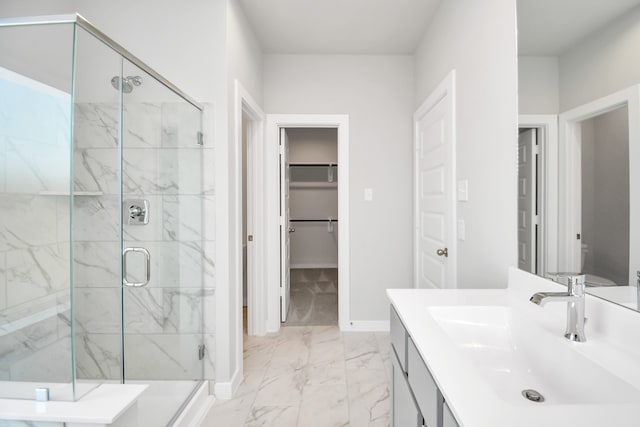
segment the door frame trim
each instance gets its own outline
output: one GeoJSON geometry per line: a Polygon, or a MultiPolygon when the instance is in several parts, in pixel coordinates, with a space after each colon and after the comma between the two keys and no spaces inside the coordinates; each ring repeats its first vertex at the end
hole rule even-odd
{"type": "MultiPolygon", "coordinates": [[[[264,124],[266,116],[259,106],[240,82],[236,79],[234,83],[235,103],[234,125],[235,129],[236,169],[237,195],[235,199],[236,205],[236,211],[240,213],[238,218],[243,218],[242,202],[243,180],[242,150],[243,138],[242,120],[243,112],[249,118],[247,133],[247,234],[254,235],[252,257],[248,257],[250,249],[247,241],[247,277],[257,279],[264,276],[265,265],[264,258],[264,240],[260,237],[265,235],[264,208],[264,178],[264,124]]],[[[264,335],[266,330],[263,320],[266,309],[265,297],[262,293],[263,287],[257,285],[256,280],[247,280],[247,332],[249,336],[258,335],[264,335]]],[[[238,282],[238,301],[242,302],[242,290],[244,281],[242,244],[236,254],[237,259],[236,263],[238,282]]],[[[238,220],[236,233],[238,237],[237,241],[242,241],[242,222],[238,220]]],[[[240,336],[242,339],[242,317],[240,317],[240,336]]]]}
{"type": "MultiPolygon", "coordinates": [[[[581,183],[581,164],[580,160],[581,150],[581,141],[580,122],[611,111],[626,105],[628,109],[629,143],[629,160],[640,159],[640,85],[635,85],[576,107],[559,115],[559,232],[558,259],[559,267],[565,271],[581,271],[581,241],[574,238],[576,230],[581,230],[581,191],[575,191],[575,186],[581,183]]],[[[640,168],[630,168],[630,196],[638,190],[636,186],[640,179],[640,168]]],[[[631,220],[629,225],[631,237],[640,235],[640,223],[631,220]]],[[[633,269],[629,268],[629,284],[636,283],[635,274],[630,274],[633,269]]],[[[634,265],[638,260],[630,259],[635,252],[630,248],[629,266],[634,265]]],[[[633,246],[634,239],[632,238],[629,245],[633,246]]]]}
{"type": "Polygon", "coordinates": [[[453,221],[449,234],[447,246],[452,254],[447,265],[448,275],[451,280],[447,284],[447,288],[457,288],[457,217],[456,176],[457,172],[456,155],[456,69],[450,71],[414,113],[413,120],[414,136],[413,134],[414,146],[413,178],[414,190],[413,200],[414,206],[413,224],[414,228],[413,239],[414,265],[413,284],[414,288],[418,288],[419,282],[419,256],[418,247],[419,243],[418,234],[420,229],[418,197],[419,185],[419,158],[418,154],[419,148],[419,132],[420,120],[426,115],[445,98],[449,101],[449,112],[451,119],[449,131],[451,135],[450,170],[447,178],[451,180],[453,196],[450,200],[449,207],[453,221]]]}
{"type": "Polygon", "coordinates": [[[539,226],[538,243],[539,274],[543,276],[550,272],[558,272],[558,143],[558,115],[553,114],[537,115],[521,114],[518,119],[518,128],[539,129],[539,155],[542,163],[539,169],[540,175],[538,181],[540,186],[539,209],[538,222],[539,226]]]}
{"type": "Polygon", "coordinates": [[[351,325],[350,312],[350,290],[349,207],[349,115],[299,114],[267,114],[266,119],[265,181],[266,187],[265,200],[267,230],[266,257],[266,290],[268,307],[266,320],[267,332],[278,332],[280,327],[280,231],[279,200],[280,196],[279,159],[279,128],[336,128],[338,133],[338,161],[340,177],[338,181],[338,215],[339,219],[338,248],[338,316],[340,330],[349,330],[351,325]]]}

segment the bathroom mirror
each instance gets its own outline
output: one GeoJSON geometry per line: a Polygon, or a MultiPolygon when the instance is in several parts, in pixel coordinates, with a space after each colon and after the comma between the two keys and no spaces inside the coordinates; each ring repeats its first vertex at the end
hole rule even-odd
{"type": "Polygon", "coordinates": [[[633,309],[638,309],[637,283],[640,266],[640,114],[640,60],[637,49],[640,44],[640,0],[562,0],[517,0],[518,16],[519,123],[518,146],[518,262],[521,269],[552,278],[559,272],[582,272],[586,274],[588,292],[633,309]]]}

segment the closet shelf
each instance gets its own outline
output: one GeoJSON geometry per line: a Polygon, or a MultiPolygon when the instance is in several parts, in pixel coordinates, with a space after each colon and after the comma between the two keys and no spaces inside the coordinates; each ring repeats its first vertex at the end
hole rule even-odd
{"type": "Polygon", "coordinates": [[[302,222],[315,223],[319,222],[321,223],[328,222],[335,223],[333,222],[338,222],[338,219],[291,219],[288,221],[293,222],[302,222]]]}
{"type": "Polygon", "coordinates": [[[290,182],[295,184],[298,188],[310,188],[314,189],[325,188],[335,188],[338,180],[338,169],[337,164],[329,163],[317,163],[305,162],[303,163],[295,163],[291,164],[290,182]],[[319,184],[326,184],[324,185],[317,185],[319,184]]]}
{"type": "Polygon", "coordinates": [[[338,184],[337,182],[310,182],[294,181],[290,181],[290,189],[302,188],[309,189],[336,189],[338,184]]]}
{"type": "Polygon", "coordinates": [[[330,162],[332,163],[326,162],[328,163],[307,162],[290,162],[289,165],[291,167],[336,167],[338,166],[337,162],[335,163],[330,162]]]}

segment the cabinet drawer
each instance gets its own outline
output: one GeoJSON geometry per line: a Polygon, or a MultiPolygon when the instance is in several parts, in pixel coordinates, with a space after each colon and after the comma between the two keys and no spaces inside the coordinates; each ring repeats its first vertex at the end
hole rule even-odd
{"type": "Polygon", "coordinates": [[[393,306],[391,306],[390,313],[390,340],[398,357],[401,368],[406,374],[407,370],[407,360],[406,356],[407,340],[407,333],[397,313],[393,306]]]}
{"type": "Polygon", "coordinates": [[[421,357],[411,338],[409,336],[407,348],[407,367],[409,384],[412,390],[419,408],[424,418],[426,427],[437,427],[442,426],[442,422],[443,416],[442,412],[443,404],[443,398],[434,380],[421,357]]]}
{"type": "Polygon", "coordinates": [[[443,416],[443,427],[459,427],[459,426],[449,407],[445,401],[444,405],[443,416]]]}
{"type": "Polygon", "coordinates": [[[391,397],[392,409],[391,417],[392,417],[391,427],[422,427],[422,418],[408,384],[407,379],[403,371],[395,354],[391,354],[392,366],[392,382],[391,386],[392,393],[391,397]]]}

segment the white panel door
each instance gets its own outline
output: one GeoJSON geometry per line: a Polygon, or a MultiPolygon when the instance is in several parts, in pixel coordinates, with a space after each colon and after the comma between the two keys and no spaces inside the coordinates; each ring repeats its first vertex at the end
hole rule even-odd
{"type": "Polygon", "coordinates": [[[537,252],[536,239],[536,226],[537,222],[536,207],[536,184],[537,180],[536,173],[536,129],[529,129],[519,134],[518,145],[518,267],[523,270],[536,274],[536,256],[537,252]]]}
{"type": "Polygon", "coordinates": [[[286,322],[290,299],[290,242],[289,229],[290,229],[289,200],[290,170],[288,156],[289,149],[286,129],[280,128],[280,181],[281,185],[280,194],[281,208],[280,206],[281,218],[281,223],[280,227],[281,235],[281,321],[286,322]]]}
{"type": "Polygon", "coordinates": [[[449,92],[422,115],[416,117],[416,163],[415,167],[416,193],[416,216],[415,220],[416,232],[415,283],[418,288],[455,288],[455,243],[454,149],[453,144],[453,117],[451,105],[451,94],[449,92]]]}

